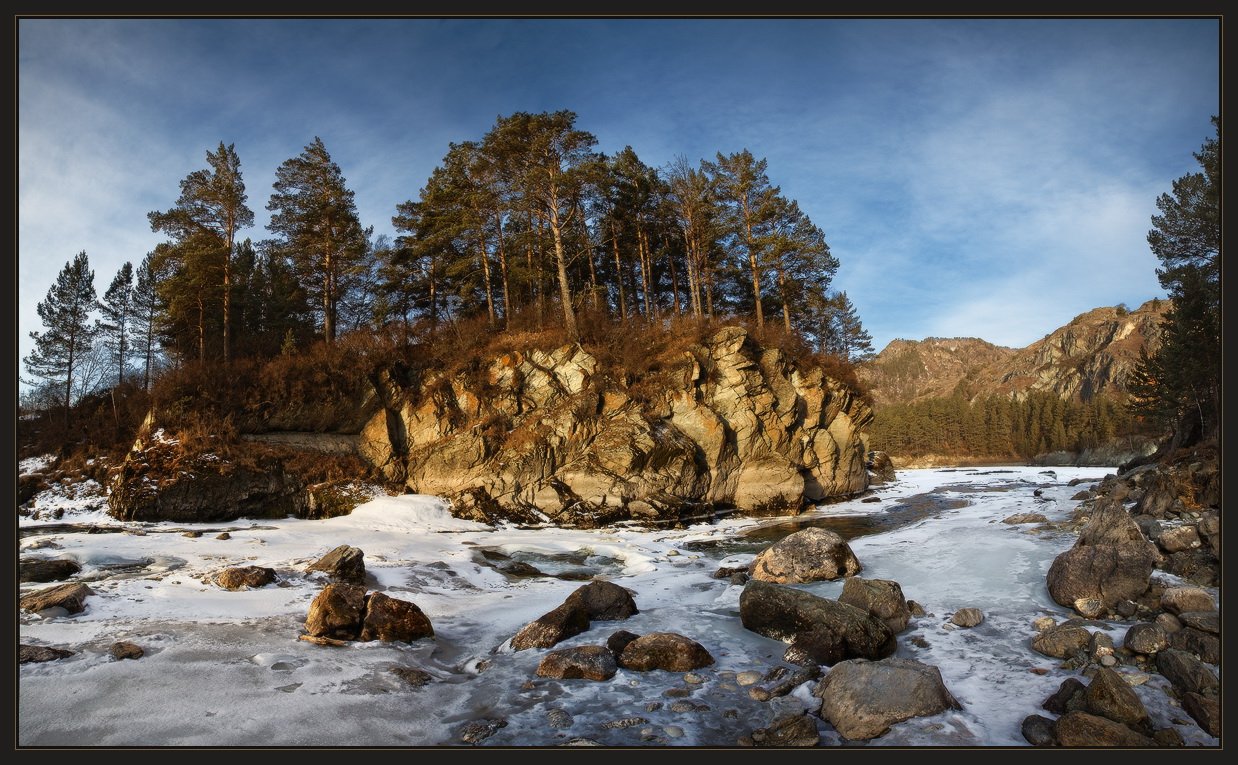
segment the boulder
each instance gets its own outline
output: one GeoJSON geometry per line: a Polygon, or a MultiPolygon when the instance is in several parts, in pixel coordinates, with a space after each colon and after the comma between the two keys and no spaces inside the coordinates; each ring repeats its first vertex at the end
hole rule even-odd
{"type": "Polygon", "coordinates": [[[1138,696],[1128,683],[1114,670],[1103,667],[1096,672],[1085,692],[1085,711],[1123,724],[1135,730],[1151,733],[1149,714],[1138,696]]]}
{"type": "Polygon", "coordinates": [[[19,583],[41,583],[65,580],[81,571],[81,566],[73,559],[52,559],[32,557],[21,557],[18,564],[19,583]]]}
{"type": "Polygon", "coordinates": [[[1059,718],[1054,725],[1054,735],[1061,746],[1072,747],[1134,747],[1151,748],[1154,744],[1152,739],[1139,733],[1120,723],[1081,711],[1071,711],[1059,718]]]}
{"type": "Polygon", "coordinates": [[[617,658],[628,644],[637,639],[640,635],[624,630],[618,630],[610,635],[607,641],[606,646],[617,658]]]}
{"type": "Polygon", "coordinates": [[[879,661],[855,659],[838,663],[818,684],[813,694],[822,699],[820,715],[834,726],[843,737],[852,740],[873,738],[884,734],[892,724],[915,717],[931,715],[961,707],[944,685],[939,670],[935,667],[911,660],[890,657],[879,661]]]}
{"type": "Polygon", "coordinates": [[[685,672],[714,664],[714,658],[703,646],[687,637],[676,633],[655,632],[646,634],[627,644],[618,658],[618,664],[624,668],[639,671],[648,671],[657,669],[676,672],[685,672]]]}
{"type": "Polygon", "coordinates": [[[1156,616],[1155,623],[1163,629],[1167,635],[1182,629],[1184,624],[1173,614],[1162,612],[1156,616]]]}
{"type": "Polygon", "coordinates": [[[1123,600],[1135,600],[1147,589],[1154,562],[1147,545],[1127,544],[1121,545],[1102,544],[1098,545],[1078,545],[1057,556],[1051,565],[1046,578],[1049,593],[1057,604],[1073,608],[1078,599],[1096,599],[1110,609],[1123,600]]]}
{"type": "Polygon", "coordinates": [[[548,648],[563,640],[583,632],[589,628],[590,624],[587,610],[579,603],[565,602],[522,628],[511,640],[511,647],[517,651],[532,648],[548,648]]]}
{"type": "Polygon", "coordinates": [[[1221,554],[1221,540],[1219,514],[1215,511],[1211,510],[1203,514],[1197,526],[1197,533],[1210,551],[1219,558],[1221,554]]]}
{"type": "Polygon", "coordinates": [[[984,621],[984,617],[983,613],[979,608],[968,608],[958,609],[951,617],[950,622],[960,627],[969,628],[977,626],[984,621]]]}
{"type": "Polygon", "coordinates": [[[1119,501],[1108,497],[1097,501],[1088,522],[1080,531],[1076,544],[1082,546],[1115,545],[1121,546],[1129,544],[1141,547],[1148,547],[1149,543],[1139,526],[1119,501]]]}
{"type": "Polygon", "coordinates": [[[1199,725],[1202,729],[1210,735],[1216,737],[1221,736],[1221,716],[1219,703],[1216,699],[1208,698],[1193,692],[1188,692],[1182,696],[1182,707],[1199,725]]]}
{"type": "Polygon", "coordinates": [[[751,565],[750,574],[756,580],[784,584],[836,579],[845,576],[851,576],[861,571],[861,565],[844,539],[836,533],[821,528],[811,527],[789,535],[757,555],[751,565]]]}
{"type": "Polygon", "coordinates": [[[1019,513],[1007,517],[1003,519],[1002,523],[1009,524],[1043,523],[1048,521],[1047,517],[1039,513],[1019,513]]]}
{"type": "Polygon", "coordinates": [[[1034,651],[1051,657],[1064,659],[1072,657],[1076,653],[1084,650],[1090,645],[1091,633],[1077,620],[1071,619],[1048,629],[1031,638],[1031,647],[1034,651]]]}
{"type": "Polygon", "coordinates": [[[217,573],[213,579],[216,584],[225,589],[233,591],[237,590],[261,587],[276,581],[276,572],[271,568],[256,566],[244,566],[242,567],[231,567],[217,573]]]}
{"type": "Polygon", "coordinates": [[[1216,605],[1212,597],[1207,591],[1197,587],[1169,587],[1162,592],[1160,603],[1163,609],[1176,615],[1185,612],[1210,611],[1216,611],[1216,605]]]}
{"type": "Polygon", "coordinates": [[[803,713],[791,713],[778,718],[767,727],[754,730],[750,735],[753,746],[785,748],[800,747],[814,747],[821,741],[816,723],[812,717],[803,713]]]}
{"type": "Polygon", "coordinates": [[[424,637],[434,637],[434,632],[430,621],[417,605],[411,602],[390,597],[380,592],[373,592],[365,600],[365,611],[359,636],[360,641],[412,642],[424,637]]]}
{"type": "Polygon", "coordinates": [[[632,596],[625,588],[607,581],[597,580],[582,586],[570,594],[565,603],[579,606],[584,610],[590,620],[622,620],[639,612],[632,596]]]}
{"type": "Polygon", "coordinates": [[[310,604],[305,624],[306,631],[311,636],[347,640],[356,639],[360,632],[366,604],[365,589],[359,586],[347,584],[333,583],[327,585],[314,599],[310,604]]]}
{"type": "Polygon", "coordinates": [[[851,658],[881,659],[893,653],[898,646],[894,634],[884,622],[853,606],[813,595],[794,588],[753,580],[747,584],[740,597],[740,617],[744,627],[761,635],[792,644],[804,651],[818,664],[829,665],[851,658]]]}
{"type": "Polygon", "coordinates": [[[1021,722],[1021,732],[1026,740],[1034,746],[1042,747],[1058,745],[1054,733],[1055,720],[1038,715],[1030,715],[1021,722]]]}
{"type": "Polygon", "coordinates": [[[1042,703],[1042,708],[1048,711],[1059,715],[1085,707],[1086,693],[1086,687],[1079,679],[1072,677],[1067,677],[1061,684],[1057,690],[1042,703]]]}
{"type": "Polygon", "coordinates": [[[1210,697],[1215,696],[1219,690],[1219,683],[1215,674],[1201,661],[1194,656],[1181,650],[1170,648],[1158,652],[1156,659],[1157,670],[1168,679],[1180,694],[1195,693],[1210,697]]]}
{"type": "Polygon", "coordinates": [[[1221,649],[1219,637],[1188,626],[1183,629],[1170,635],[1169,642],[1172,648],[1195,654],[1203,661],[1210,664],[1220,664],[1221,658],[1221,649]]]}
{"type": "Polygon", "coordinates": [[[552,651],[541,660],[536,670],[538,676],[559,679],[581,679],[601,681],[611,679],[617,672],[615,657],[610,649],[604,646],[587,645],[552,651]]]}
{"type": "Polygon", "coordinates": [[[1215,635],[1220,635],[1220,620],[1218,611],[1198,611],[1194,612],[1183,612],[1176,617],[1184,626],[1215,635]]]}
{"type": "Polygon", "coordinates": [[[877,450],[868,451],[866,462],[866,468],[869,473],[869,484],[883,484],[896,480],[896,472],[892,461],[886,452],[877,450]]]}
{"type": "Polygon", "coordinates": [[[1169,646],[1169,635],[1160,625],[1153,623],[1138,623],[1130,627],[1127,631],[1123,641],[1124,647],[1136,653],[1152,655],[1169,646]]]}
{"type": "Polygon", "coordinates": [[[366,574],[364,562],[364,554],[362,550],[348,545],[340,545],[307,567],[305,572],[323,572],[336,582],[364,585],[366,574]]]}
{"type": "Polygon", "coordinates": [[[25,644],[20,644],[18,654],[19,664],[48,662],[74,655],[73,651],[47,646],[40,646],[25,644]]]}
{"type": "Polygon", "coordinates": [[[1201,540],[1194,526],[1186,525],[1163,530],[1156,538],[1156,543],[1167,553],[1173,553],[1201,547],[1201,540]]]}
{"type": "Polygon", "coordinates": [[[20,608],[32,612],[38,612],[57,607],[63,608],[70,613],[81,613],[85,608],[85,599],[95,592],[83,583],[67,583],[31,592],[21,597],[19,603],[20,608]]]}
{"type": "Polygon", "coordinates": [[[109,648],[109,652],[112,657],[117,660],[132,659],[141,659],[144,655],[144,649],[136,644],[128,641],[119,641],[112,644],[109,648]]]}
{"type": "Polygon", "coordinates": [[[911,618],[911,612],[899,584],[893,580],[863,579],[859,577],[850,577],[845,580],[843,590],[838,599],[840,603],[848,604],[865,611],[883,622],[894,633],[898,633],[905,629],[911,618]]]}

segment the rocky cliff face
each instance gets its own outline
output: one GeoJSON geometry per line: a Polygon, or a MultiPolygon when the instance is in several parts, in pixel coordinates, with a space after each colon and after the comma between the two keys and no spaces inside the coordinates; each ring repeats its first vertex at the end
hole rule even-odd
{"type": "Polygon", "coordinates": [[[1098,308],[1075,317],[1071,322],[1023,349],[1002,348],[974,338],[929,338],[921,342],[895,340],[858,372],[862,380],[872,387],[874,399],[880,403],[902,403],[928,398],[949,396],[957,390],[970,400],[994,394],[1022,398],[1030,391],[1050,391],[1065,398],[1087,402],[1097,396],[1121,394],[1137,361],[1141,347],[1154,348],[1157,342],[1157,327],[1169,305],[1168,300],[1149,301],[1129,313],[1114,307],[1098,308]]]}
{"type": "Polygon", "coordinates": [[[595,358],[578,345],[567,345],[550,352],[510,353],[489,362],[479,375],[431,376],[408,388],[384,373],[377,383],[384,407],[364,428],[358,443],[361,455],[412,491],[449,497],[456,515],[490,522],[501,519],[591,527],[625,519],[671,520],[718,508],[733,507],[752,514],[798,512],[809,502],[860,492],[867,487],[865,426],[871,421],[871,410],[851,389],[827,377],[818,369],[799,369],[777,349],[761,349],[741,327],[727,327],[685,353],[637,390],[601,371],[595,358]]]}

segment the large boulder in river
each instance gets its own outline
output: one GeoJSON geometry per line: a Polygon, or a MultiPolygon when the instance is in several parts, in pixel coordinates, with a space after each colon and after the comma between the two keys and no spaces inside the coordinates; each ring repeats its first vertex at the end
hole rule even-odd
{"type": "Polygon", "coordinates": [[[753,579],[782,584],[829,580],[856,574],[861,570],[861,565],[846,541],[839,535],[826,529],[810,527],[789,535],[757,555],[750,566],[750,574],[753,579]]]}
{"type": "Polygon", "coordinates": [[[340,545],[306,567],[306,572],[321,572],[326,574],[334,581],[361,585],[365,583],[366,574],[363,551],[358,548],[347,545],[340,545]]]}
{"type": "Polygon", "coordinates": [[[590,624],[589,616],[583,605],[577,602],[566,602],[526,625],[511,639],[511,647],[517,651],[532,648],[548,648],[563,640],[583,632],[589,628],[590,624]]]}
{"type": "Polygon", "coordinates": [[[597,580],[580,587],[569,595],[564,604],[580,605],[591,620],[622,620],[639,612],[633,598],[625,588],[607,581],[597,580]]]}
{"type": "Polygon", "coordinates": [[[82,566],[73,559],[53,559],[33,557],[22,557],[19,561],[19,582],[26,583],[41,583],[64,580],[80,572],[82,566]]]}
{"type": "Polygon", "coordinates": [[[1086,711],[1123,724],[1135,730],[1150,734],[1151,728],[1149,715],[1144,705],[1130,685],[1116,671],[1102,666],[1093,677],[1085,692],[1084,702],[1086,711]]]}
{"type": "Polygon", "coordinates": [[[1166,677],[1179,693],[1196,693],[1206,696],[1216,696],[1220,687],[1217,676],[1200,660],[1187,652],[1172,648],[1157,652],[1156,665],[1159,672],[1166,677]]]}
{"type": "Polygon", "coordinates": [[[1087,648],[1091,642],[1092,634],[1083,625],[1083,621],[1072,619],[1042,631],[1031,639],[1031,648],[1039,653],[1056,658],[1066,659],[1087,648]]]}
{"type": "Polygon", "coordinates": [[[70,613],[79,613],[85,609],[85,601],[88,596],[95,593],[86,585],[79,582],[58,585],[31,592],[21,597],[19,601],[20,608],[33,612],[38,612],[53,608],[63,608],[70,613]]]}
{"type": "Polygon", "coordinates": [[[814,694],[822,699],[819,715],[834,726],[843,737],[852,740],[873,738],[884,734],[892,724],[915,717],[931,715],[961,707],[945,686],[939,670],[935,667],[911,660],[891,657],[880,661],[854,659],[837,664],[816,687],[814,694]]]}
{"type": "Polygon", "coordinates": [[[244,589],[259,588],[276,581],[276,571],[270,567],[252,566],[231,567],[223,570],[214,575],[213,580],[217,585],[225,589],[234,591],[244,589]]]}
{"type": "Polygon", "coordinates": [[[305,628],[309,636],[348,640],[356,639],[360,632],[366,604],[365,589],[359,586],[347,584],[332,583],[326,586],[311,602],[305,624],[305,628]]]}
{"type": "Polygon", "coordinates": [[[1169,635],[1159,624],[1143,622],[1135,624],[1128,628],[1123,640],[1123,646],[1127,649],[1136,653],[1147,655],[1153,655],[1169,646],[1169,635]]]}
{"type": "Polygon", "coordinates": [[[623,649],[618,659],[619,665],[627,669],[638,671],[663,670],[677,672],[685,672],[713,664],[715,660],[711,654],[697,642],[678,633],[656,632],[643,635],[628,643],[623,649]]]}
{"type": "Polygon", "coordinates": [[[1163,609],[1174,614],[1180,614],[1186,612],[1216,611],[1216,604],[1212,597],[1206,590],[1196,587],[1172,587],[1164,590],[1161,595],[1160,604],[1163,609]]]}
{"type": "Polygon", "coordinates": [[[837,601],[819,597],[797,589],[754,580],[746,585],[740,597],[740,617],[744,627],[759,634],[800,647],[813,660],[820,664],[830,665],[851,658],[881,659],[893,653],[897,647],[895,635],[885,623],[861,609],[837,601]]]}
{"type": "Polygon", "coordinates": [[[1082,711],[1077,710],[1069,712],[1058,719],[1054,726],[1055,737],[1061,746],[1072,747],[1132,747],[1149,748],[1155,745],[1153,740],[1116,721],[1082,711]]]}
{"type": "Polygon", "coordinates": [[[1102,544],[1098,545],[1077,545],[1056,557],[1050,567],[1046,579],[1049,594],[1057,604],[1073,608],[1077,602],[1095,600],[1108,610],[1124,600],[1135,600],[1147,590],[1154,563],[1153,557],[1144,545],[1128,544],[1122,545],[1102,544]]]}
{"type": "Polygon", "coordinates": [[[433,637],[434,633],[430,620],[417,605],[411,602],[390,597],[380,592],[372,592],[366,598],[365,612],[359,636],[360,641],[410,642],[426,637],[433,637]]]}
{"type": "Polygon", "coordinates": [[[611,679],[617,673],[617,665],[612,651],[605,646],[587,645],[552,651],[541,660],[536,670],[538,676],[559,679],[581,679],[601,681],[611,679]]]}
{"type": "Polygon", "coordinates": [[[863,579],[859,577],[850,577],[845,580],[843,590],[838,598],[839,602],[854,606],[881,620],[894,633],[898,633],[905,629],[911,618],[911,612],[898,582],[879,579],[863,579]]]}
{"type": "Polygon", "coordinates": [[[870,484],[882,484],[896,480],[896,473],[894,465],[887,452],[876,450],[868,451],[866,466],[870,475],[870,484]]]}

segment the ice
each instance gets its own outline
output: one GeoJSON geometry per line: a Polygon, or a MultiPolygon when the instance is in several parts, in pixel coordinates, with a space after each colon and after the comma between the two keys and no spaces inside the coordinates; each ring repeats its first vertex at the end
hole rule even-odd
{"type": "MultiPolygon", "coordinates": [[[[935,665],[964,709],[899,723],[870,746],[1023,746],[1019,725],[1067,677],[1078,675],[1028,647],[1037,615],[1068,616],[1045,592],[1044,576],[1054,557],[1074,543],[1073,535],[999,522],[1015,512],[1042,512],[1053,522],[1071,516],[1074,477],[1097,481],[1110,471],[1102,468],[1057,468],[1055,477],[1026,466],[995,469],[901,470],[895,482],[875,487],[881,503],[853,500],[824,506],[796,519],[725,518],[677,529],[647,529],[630,525],[598,530],[492,527],[451,517],[444,500],[423,496],[377,497],[346,516],[316,522],[292,518],[212,524],[201,538],[183,537],[184,524],[106,522],[135,533],[89,533],[22,518],[23,548],[51,539],[61,548],[30,553],[78,559],[94,594],[81,615],[19,616],[21,641],[76,650],[67,660],[20,666],[18,740],[27,746],[457,746],[464,725],[482,719],[507,720],[482,746],[550,746],[585,737],[607,746],[726,746],[785,713],[817,709],[810,682],[781,698],[759,703],[734,682],[734,673],[780,666],[785,645],[744,630],[737,614],[741,587],[709,576],[720,566],[741,565],[769,541],[747,541],[807,522],[844,522],[866,578],[894,579],[929,611],[900,635],[898,654],[935,665]],[[567,578],[583,571],[608,578],[632,591],[640,612],[625,621],[595,623],[555,648],[604,643],[614,630],[679,632],[703,644],[715,658],[699,685],[686,684],[681,673],[622,670],[609,682],[540,679],[534,672],[545,650],[511,651],[508,641],[524,624],[557,606],[583,582],[567,578]],[[409,644],[356,643],[335,649],[299,641],[308,604],[324,585],[321,575],[306,575],[305,566],[341,543],[365,552],[367,586],[416,603],[432,621],[436,637],[409,644]],[[212,573],[237,564],[275,568],[278,582],[255,590],[227,592],[210,583],[212,573]],[[949,615],[962,606],[981,608],[986,621],[972,629],[945,629],[949,615]],[[546,575],[505,576],[483,552],[529,563],[546,575]],[[106,649],[121,638],[145,647],[146,657],[115,662],[106,649]],[[418,688],[390,670],[417,667],[433,677],[418,688]],[[553,728],[546,716],[552,708],[570,713],[570,727],[553,728]],[[604,725],[630,716],[649,720],[626,728],[604,725]],[[685,698],[696,706],[673,711],[672,703],[685,698]]],[[[1175,724],[1189,743],[1216,745],[1166,695],[1163,679],[1155,675],[1136,689],[1158,726],[1175,724]]],[[[841,581],[801,585],[808,591],[836,598],[841,581]]],[[[843,743],[829,724],[818,720],[823,746],[843,743]]],[[[42,493],[37,504],[73,503],[73,496],[42,493]]],[[[1119,642],[1127,626],[1115,623],[1106,630],[1119,642]]]]}

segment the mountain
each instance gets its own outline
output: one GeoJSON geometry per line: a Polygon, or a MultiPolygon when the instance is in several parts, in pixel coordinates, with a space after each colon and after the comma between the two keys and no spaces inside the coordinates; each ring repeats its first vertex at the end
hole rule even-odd
{"type": "Polygon", "coordinates": [[[1097,397],[1120,397],[1143,347],[1154,348],[1158,341],[1157,328],[1170,302],[1166,300],[1150,300],[1131,312],[1120,306],[1098,308],[1075,317],[1071,322],[1022,349],[1001,347],[976,338],[928,338],[922,341],[894,340],[873,359],[858,370],[859,379],[871,388],[876,404],[904,403],[947,397],[956,392],[971,400],[995,394],[1022,400],[1031,391],[1050,391],[1069,401],[1088,402],[1097,397]]]}

